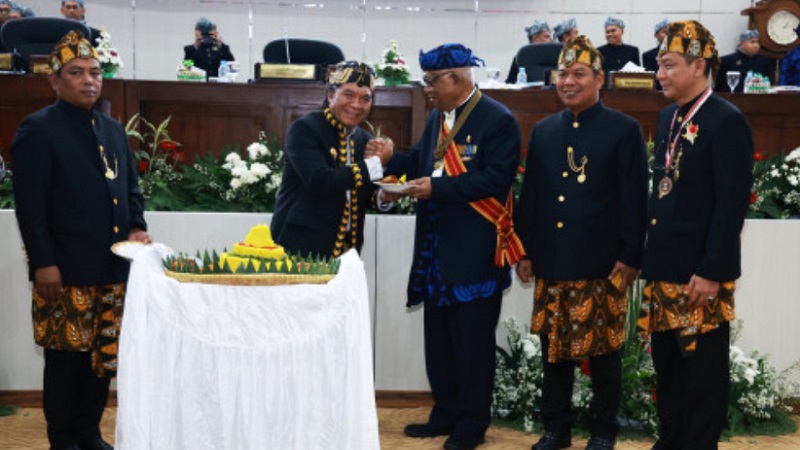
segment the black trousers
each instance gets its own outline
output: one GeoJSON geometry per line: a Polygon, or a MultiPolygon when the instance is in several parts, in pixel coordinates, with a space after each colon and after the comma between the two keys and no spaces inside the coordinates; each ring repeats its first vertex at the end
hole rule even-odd
{"type": "Polygon", "coordinates": [[[92,442],[101,437],[100,430],[100,423],[108,395],[110,379],[97,377],[92,370],[90,352],[59,351],[45,348],[45,359],[43,397],[44,412],[47,423],[47,432],[52,450],[60,450],[77,444],[92,442]]]}
{"type": "Polygon", "coordinates": [[[476,437],[483,436],[491,421],[491,401],[494,382],[496,347],[495,342],[495,330],[499,317],[502,301],[502,291],[488,297],[446,307],[424,306],[425,356],[427,374],[435,402],[428,421],[434,425],[453,429],[453,433],[476,437]]]}
{"type": "MultiPolygon", "coordinates": [[[[589,357],[592,376],[592,388],[593,396],[590,406],[590,431],[592,436],[615,439],[619,429],[617,417],[621,399],[621,380],[622,372],[620,351],[589,357]]],[[[553,363],[547,361],[549,346],[549,340],[546,334],[540,334],[542,346],[543,372],[542,404],[541,409],[545,430],[559,434],[569,434],[574,420],[572,401],[576,361],[564,361],[553,363]]]]}
{"type": "Polygon", "coordinates": [[[681,353],[676,330],[652,333],[652,354],[657,377],[657,403],[659,419],[659,447],[668,450],[714,450],[718,448],[718,442],[727,417],[727,410],[730,392],[729,357],[730,327],[727,321],[715,330],[698,336],[695,353],[687,357],[681,353]]]}

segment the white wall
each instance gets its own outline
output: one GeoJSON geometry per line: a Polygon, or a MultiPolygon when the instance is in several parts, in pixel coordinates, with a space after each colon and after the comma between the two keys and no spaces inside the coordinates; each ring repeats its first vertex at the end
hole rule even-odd
{"type": "MultiPolygon", "coordinates": [[[[800,328],[796,325],[800,312],[800,260],[796,257],[800,244],[800,220],[748,220],[743,231],[743,274],[736,287],[736,315],[744,321],[744,328],[738,345],[746,351],[757,350],[771,355],[770,362],[779,370],[783,370],[800,360],[800,328]]],[[[421,391],[428,390],[423,354],[423,311],[405,309],[405,291],[412,254],[414,219],[410,216],[370,216],[365,227],[365,243],[362,253],[368,279],[374,350],[375,386],[377,390],[421,391]]],[[[27,281],[24,254],[13,210],[0,210],[0,229],[6,230],[0,237],[0,372],[0,390],[41,390],[43,359],[42,351],[33,341],[30,314],[30,285],[27,281]]],[[[252,225],[270,222],[267,214],[169,213],[147,211],[146,216],[153,237],[178,251],[192,253],[199,249],[217,249],[228,248],[243,237],[252,225]]],[[[529,323],[532,306],[532,287],[521,285],[515,277],[512,287],[504,295],[501,319],[514,316],[521,325],[529,323]]],[[[498,343],[505,344],[506,330],[498,326],[498,343]]],[[[800,373],[794,372],[792,379],[800,383],[800,373]]]]}
{"type": "MultiPolygon", "coordinates": [[[[750,5],[752,0],[686,0],[668,3],[645,0],[313,0],[298,2],[279,0],[86,0],[87,20],[91,26],[108,29],[126,64],[120,74],[124,78],[171,80],[182,57],[182,46],[192,43],[194,23],[202,15],[218,24],[220,32],[241,65],[240,82],[252,77],[253,65],[260,60],[264,43],[285,36],[328,40],[340,46],[348,59],[359,59],[376,62],[390,39],[397,40],[411,67],[414,77],[420,76],[416,56],[420,49],[426,50],[445,42],[461,42],[470,47],[491,66],[501,68],[503,80],[517,48],[526,43],[524,28],[535,19],[545,20],[552,26],[565,18],[575,17],[580,31],[589,36],[596,46],[604,43],[603,23],[609,14],[622,18],[627,24],[624,40],[646,51],[654,46],[653,25],[664,18],[675,20],[696,19],[707,25],[716,37],[721,55],[733,52],[738,34],[747,26],[747,18],[739,13],[750,5]]],[[[56,16],[60,14],[58,0],[21,0],[40,16],[56,16]]],[[[478,79],[483,78],[485,72],[478,70],[478,79]]]]}

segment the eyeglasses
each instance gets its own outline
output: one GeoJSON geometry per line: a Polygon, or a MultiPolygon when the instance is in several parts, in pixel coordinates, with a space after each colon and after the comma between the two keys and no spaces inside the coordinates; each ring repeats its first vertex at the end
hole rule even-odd
{"type": "Polygon", "coordinates": [[[433,84],[441,78],[445,76],[453,73],[452,71],[449,71],[438,74],[431,78],[427,77],[423,77],[422,82],[428,87],[433,87],[433,84]]]}

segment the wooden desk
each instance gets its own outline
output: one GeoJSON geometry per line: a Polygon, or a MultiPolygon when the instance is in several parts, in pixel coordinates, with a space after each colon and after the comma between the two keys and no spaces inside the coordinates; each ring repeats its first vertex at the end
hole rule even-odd
{"type": "MultiPolygon", "coordinates": [[[[138,112],[150,122],[158,123],[171,115],[170,136],[183,145],[190,162],[192,155],[220,151],[227,145],[245,147],[256,140],[261,129],[276,136],[281,144],[290,123],[300,115],[320,109],[325,96],[325,86],[318,84],[214,84],[167,81],[105,80],[101,107],[123,123],[138,112]]],[[[752,127],[756,149],[767,156],[800,147],[800,93],[766,95],[721,93],[722,97],[736,104],[746,115],[752,127]]],[[[384,134],[394,139],[397,149],[405,149],[413,145],[422,133],[430,108],[421,87],[377,88],[369,121],[384,134]]],[[[55,96],[45,77],[6,77],[0,77],[0,145],[6,158],[17,124],[27,115],[52,102],[55,96]]],[[[523,90],[486,90],[487,94],[508,106],[519,120],[524,146],[535,122],[564,108],[554,90],[527,89],[523,90]]],[[[645,138],[654,136],[658,111],[669,103],[660,93],[624,91],[602,91],[601,98],[606,105],[631,115],[641,122],[645,138]]]]}

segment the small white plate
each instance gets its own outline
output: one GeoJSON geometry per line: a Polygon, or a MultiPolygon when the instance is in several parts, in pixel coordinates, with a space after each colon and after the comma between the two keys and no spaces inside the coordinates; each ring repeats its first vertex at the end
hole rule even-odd
{"type": "Polygon", "coordinates": [[[379,186],[386,191],[392,193],[404,193],[410,186],[406,184],[389,183],[375,182],[375,184],[379,186]]]}
{"type": "Polygon", "coordinates": [[[136,254],[146,246],[144,245],[152,245],[158,252],[161,258],[162,258],[175,253],[172,249],[164,244],[157,242],[150,244],[146,244],[140,241],[132,241],[128,240],[118,242],[112,245],[111,250],[114,253],[119,256],[132,261],[136,254]]]}

